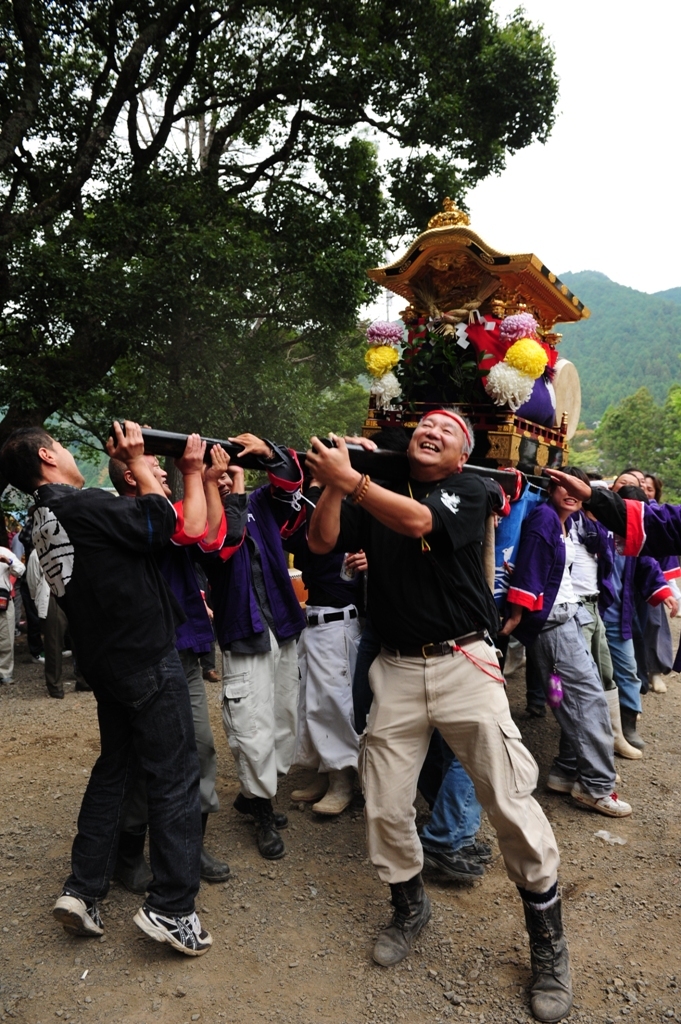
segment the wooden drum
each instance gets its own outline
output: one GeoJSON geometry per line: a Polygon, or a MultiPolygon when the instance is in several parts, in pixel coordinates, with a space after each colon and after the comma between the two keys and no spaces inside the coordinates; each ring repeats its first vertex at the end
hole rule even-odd
{"type": "Polygon", "coordinates": [[[581,388],[578,372],[574,364],[565,359],[558,358],[555,367],[555,372],[553,383],[556,399],[555,425],[559,427],[562,421],[563,414],[567,414],[567,440],[572,439],[578,427],[581,410],[581,388]]]}

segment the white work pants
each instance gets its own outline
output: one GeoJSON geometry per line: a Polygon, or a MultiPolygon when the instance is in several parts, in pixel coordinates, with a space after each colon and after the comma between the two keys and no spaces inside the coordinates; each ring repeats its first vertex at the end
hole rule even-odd
{"type": "Polygon", "coordinates": [[[278,775],[286,774],[291,766],[296,736],[299,675],[295,639],[280,646],[270,630],[271,651],[260,654],[248,655],[223,652],[223,678],[222,705],[223,723],[244,795],[250,797],[272,798],[276,795],[278,775]]]}
{"type": "Polygon", "coordinates": [[[298,707],[298,734],[293,763],[324,772],[357,766],[359,742],[353,723],[352,683],[361,632],[358,619],[348,617],[353,605],[341,609],[308,605],[306,614],[320,616],[342,612],[346,615],[344,620],[308,626],[303,632],[298,643],[298,655],[301,679],[298,707]]]}
{"type": "Polygon", "coordinates": [[[13,677],[14,663],[15,621],[15,610],[14,603],[11,599],[5,612],[0,612],[0,679],[4,682],[11,682],[13,677]]]}

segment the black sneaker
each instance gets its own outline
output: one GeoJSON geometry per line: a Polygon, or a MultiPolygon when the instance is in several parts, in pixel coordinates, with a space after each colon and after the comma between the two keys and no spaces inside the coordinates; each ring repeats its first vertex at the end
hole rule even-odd
{"type": "Polygon", "coordinates": [[[135,924],[150,937],[159,942],[166,943],[186,955],[195,956],[203,955],[211,946],[213,941],[211,935],[201,927],[198,916],[195,912],[185,916],[168,916],[153,910],[145,903],[137,912],[133,919],[135,924]]]}
{"type": "Polygon", "coordinates": [[[486,872],[480,860],[468,859],[463,855],[463,851],[451,851],[444,849],[435,849],[423,845],[424,866],[439,875],[442,879],[467,882],[473,882],[483,877],[486,872]]]}
{"type": "Polygon", "coordinates": [[[66,891],[58,899],[53,909],[53,917],[62,924],[65,931],[70,934],[89,937],[95,937],[103,935],[103,930],[97,900],[87,900],[66,891]]]}
{"type": "Polygon", "coordinates": [[[478,861],[483,864],[491,863],[493,854],[492,847],[485,843],[476,840],[471,844],[461,848],[457,851],[467,860],[478,861]]]}

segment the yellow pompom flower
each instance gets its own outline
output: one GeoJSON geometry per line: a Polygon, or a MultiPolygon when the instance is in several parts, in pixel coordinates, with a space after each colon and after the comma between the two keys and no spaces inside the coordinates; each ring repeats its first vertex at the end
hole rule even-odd
{"type": "Polygon", "coordinates": [[[508,349],[504,361],[516,369],[534,379],[540,378],[548,362],[548,357],[544,349],[536,340],[529,338],[521,338],[508,349]]]}
{"type": "Polygon", "coordinates": [[[373,346],[368,349],[365,354],[365,362],[370,373],[375,377],[379,378],[392,369],[395,364],[399,361],[399,352],[391,345],[383,345],[381,346],[373,346]]]}

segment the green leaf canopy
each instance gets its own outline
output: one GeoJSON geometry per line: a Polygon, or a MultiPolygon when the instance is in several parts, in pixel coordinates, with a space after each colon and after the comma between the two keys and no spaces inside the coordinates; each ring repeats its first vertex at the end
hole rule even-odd
{"type": "Polygon", "coordinates": [[[356,311],[373,293],[364,272],[400,234],[420,228],[446,194],[461,199],[468,186],[503,167],[505,155],[549,134],[557,93],[551,46],[520,12],[501,25],[489,0],[353,0],[260,3],[147,0],[3,0],[0,4],[0,367],[0,442],[16,425],[58,420],[103,435],[110,413],[133,415],[162,427],[227,433],[246,428],[298,440],[311,428],[357,426],[364,394],[356,381],[362,363],[356,311]]]}

